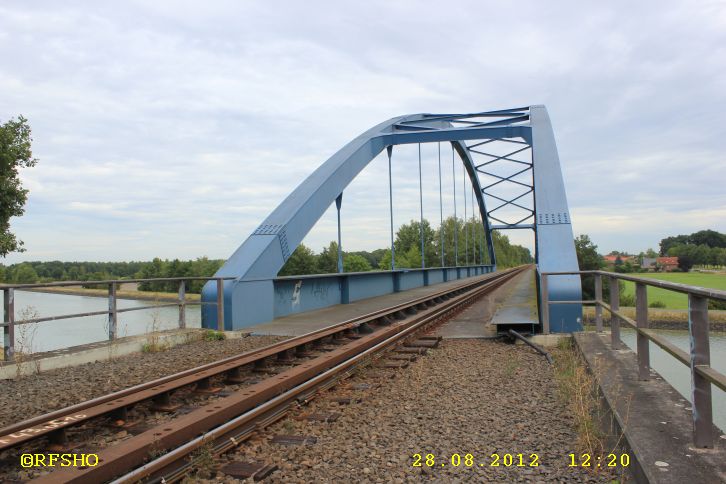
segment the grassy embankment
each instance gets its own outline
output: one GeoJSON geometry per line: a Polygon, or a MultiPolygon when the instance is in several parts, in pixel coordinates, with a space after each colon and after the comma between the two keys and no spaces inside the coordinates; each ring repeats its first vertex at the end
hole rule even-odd
{"type": "MultiPolygon", "coordinates": [[[[633,276],[654,279],[671,282],[723,290],[726,290],[726,274],[708,273],[643,273],[641,274],[632,274],[633,276]]],[[[676,292],[650,286],[647,288],[648,302],[659,301],[664,303],[666,309],[688,309],[688,298],[686,294],[676,292]]],[[[634,283],[624,281],[625,293],[634,297],[634,283]]]]}
{"type": "MultiPolygon", "coordinates": [[[[667,324],[663,327],[671,327],[666,323],[687,323],[688,296],[685,294],[654,287],[647,286],[648,303],[659,301],[665,304],[665,308],[649,308],[649,320],[667,324]]],[[[636,273],[631,275],[637,277],[642,277],[695,286],[726,290],[726,274],[708,273],[636,273]]],[[[709,311],[709,319],[712,323],[718,323],[718,329],[726,323],[726,311],[709,311]]],[[[627,281],[620,281],[624,286],[625,294],[634,297],[635,284],[627,281]]],[[[585,319],[590,322],[594,320],[594,307],[586,307],[584,311],[585,319]]],[[[633,319],[636,317],[634,308],[625,307],[622,311],[625,315],[633,319]]],[[[604,319],[608,320],[608,313],[604,310],[604,319]]],[[[673,326],[674,329],[681,326],[673,326]]]]}

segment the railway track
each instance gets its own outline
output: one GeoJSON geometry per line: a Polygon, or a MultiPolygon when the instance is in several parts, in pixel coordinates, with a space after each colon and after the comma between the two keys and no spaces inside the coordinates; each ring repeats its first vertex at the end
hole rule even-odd
{"type": "MultiPolygon", "coordinates": [[[[525,268],[516,268],[479,277],[451,288],[343,322],[327,328],[162,378],[17,423],[0,430],[0,453],[27,448],[64,450],[79,446],[70,435],[75,428],[92,428],[100,423],[124,428],[140,407],[169,415],[166,419],[127,438],[96,451],[100,461],[95,466],[62,468],[38,478],[33,482],[119,482],[156,481],[173,482],[182,478],[194,465],[194,455],[201,447],[216,455],[236,447],[254,432],[282,418],[288,410],[350,375],[358,368],[393,351],[405,354],[421,352],[438,344],[436,338],[423,336],[431,327],[461,310],[480,296],[495,289],[521,272],[525,268]],[[175,396],[190,389],[211,397],[194,408],[185,408],[183,413],[175,396]]],[[[401,359],[392,360],[390,365],[403,364],[401,359]]]]}

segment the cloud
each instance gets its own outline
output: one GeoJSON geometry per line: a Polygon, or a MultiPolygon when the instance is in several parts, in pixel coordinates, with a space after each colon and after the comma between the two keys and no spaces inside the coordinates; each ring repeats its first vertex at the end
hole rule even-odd
{"type": "MultiPolygon", "coordinates": [[[[26,215],[11,222],[29,252],[9,256],[7,262],[47,258],[115,260],[166,257],[228,257],[252,230],[313,170],[354,137],[388,117],[415,112],[457,112],[543,103],[548,106],[557,138],[575,231],[587,231],[603,250],[636,250],[656,245],[661,236],[704,228],[726,231],[719,207],[726,206],[721,180],[726,179],[726,142],[720,117],[726,103],[726,18],[718,3],[696,5],[662,2],[657,10],[650,5],[615,2],[593,5],[574,2],[483,5],[472,1],[453,3],[373,2],[336,9],[322,2],[288,3],[273,7],[263,2],[159,2],[101,3],[44,1],[0,5],[0,113],[4,119],[22,113],[31,121],[38,166],[23,172],[24,183],[31,191],[26,215]]],[[[344,244],[351,249],[371,249],[388,244],[387,160],[379,156],[345,191],[343,209],[344,244]]],[[[399,147],[394,154],[394,220],[397,225],[419,217],[417,154],[415,147],[399,147]]],[[[436,145],[423,147],[424,216],[439,220],[436,145]]],[[[317,249],[336,236],[335,211],[329,209],[305,241],[317,249]]],[[[444,150],[443,203],[447,216],[453,209],[449,152],[444,150]]],[[[511,238],[532,246],[531,233],[511,232],[511,238]]],[[[464,213],[461,192],[456,211],[464,213]]]]}

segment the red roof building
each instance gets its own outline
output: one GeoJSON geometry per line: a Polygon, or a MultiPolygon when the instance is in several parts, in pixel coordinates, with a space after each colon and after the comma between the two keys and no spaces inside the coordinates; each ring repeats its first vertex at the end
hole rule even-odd
{"type": "Polygon", "coordinates": [[[635,258],[634,256],[624,255],[620,254],[622,255],[609,255],[603,256],[603,259],[606,263],[615,264],[618,258],[623,262],[621,263],[629,262],[633,263],[635,262],[635,258]]]}
{"type": "Polygon", "coordinates": [[[678,257],[659,257],[656,259],[656,263],[663,271],[672,271],[678,267],[678,257]]]}

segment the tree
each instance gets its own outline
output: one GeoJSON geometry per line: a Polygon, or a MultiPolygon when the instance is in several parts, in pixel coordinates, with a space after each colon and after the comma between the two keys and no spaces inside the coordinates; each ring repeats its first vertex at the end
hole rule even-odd
{"type": "MultiPolygon", "coordinates": [[[[412,247],[407,253],[403,253],[395,252],[395,265],[396,269],[409,268],[420,268],[420,252],[416,247],[412,247]],[[413,261],[409,261],[409,256],[412,256],[415,260],[413,261]]],[[[391,250],[387,248],[377,267],[382,270],[391,270],[391,250]]]]}
{"type": "Polygon", "coordinates": [[[713,230],[701,230],[690,235],[689,238],[688,243],[696,245],[705,245],[709,247],[726,247],[726,235],[713,230]]]}
{"type": "Polygon", "coordinates": [[[317,258],[312,250],[303,244],[300,244],[293,253],[279,272],[278,276],[300,275],[313,274],[317,273],[317,258]]]}
{"type": "Polygon", "coordinates": [[[678,245],[686,244],[688,241],[688,235],[679,235],[677,236],[673,236],[662,239],[660,243],[660,256],[667,256],[671,247],[678,245]]]}
{"type": "MultiPolygon", "coordinates": [[[[167,261],[162,261],[160,258],[156,257],[151,262],[144,265],[137,275],[137,278],[142,279],[151,279],[164,277],[164,274],[166,269],[167,261]]],[[[141,282],[138,287],[140,291],[165,291],[164,282],[141,282]]]]}
{"type": "Polygon", "coordinates": [[[371,271],[372,267],[370,263],[363,256],[355,254],[345,254],[343,266],[344,266],[344,272],[362,272],[371,271]]]}
{"type": "Polygon", "coordinates": [[[344,253],[347,255],[358,255],[364,258],[369,263],[372,268],[378,266],[382,258],[385,253],[386,249],[377,249],[371,252],[364,251],[348,252],[344,253]]]}
{"type": "Polygon", "coordinates": [[[416,246],[411,246],[401,258],[397,253],[397,258],[396,263],[397,267],[402,268],[413,268],[411,269],[421,268],[421,254],[420,249],[416,246]]]}
{"type": "Polygon", "coordinates": [[[685,253],[676,257],[678,257],[678,265],[679,269],[684,272],[688,272],[692,268],[695,263],[693,252],[689,253],[685,253]]]}
{"type": "Polygon", "coordinates": [[[378,268],[382,270],[391,270],[391,250],[389,249],[385,249],[385,251],[378,265],[378,268]]]}
{"type": "Polygon", "coordinates": [[[24,213],[24,206],[27,200],[28,190],[23,188],[19,178],[19,169],[34,166],[38,161],[32,157],[31,144],[31,130],[24,117],[20,116],[16,120],[11,119],[0,127],[0,257],[4,257],[11,252],[24,252],[23,244],[10,230],[10,218],[20,216],[24,213]]]}
{"type": "Polygon", "coordinates": [[[597,247],[586,234],[581,234],[576,237],[574,241],[579,266],[580,270],[598,270],[602,268],[602,260],[597,251],[597,247]]]}
{"type": "MultiPolygon", "coordinates": [[[[460,219],[451,216],[444,219],[443,226],[438,229],[443,231],[443,238],[445,266],[452,267],[456,265],[457,257],[457,253],[459,263],[463,265],[464,256],[463,243],[463,236],[461,236],[463,224],[460,219]],[[457,249],[457,241],[458,243],[458,252],[457,249]]],[[[441,237],[440,232],[435,235],[438,255],[440,259],[440,243],[441,237]]]]}
{"type": "Polygon", "coordinates": [[[336,241],[331,241],[328,247],[323,249],[317,259],[317,268],[320,274],[333,273],[338,273],[338,245],[336,241]]]}
{"type": "MultiPolygon", "coordinates": [[[[597,247],[586,234],[581,234],[576,237],[574,241],[577,256],[578,264],[580,270],[598,270],[602,268],[603,264],[602,258],[597,252],[597,247]]],[[[594,299],[595,292],[594,289],[594,277],[591,275],[583,275],[582,279],[583,299],[588,300],[594,299]]]]}
{"type": "Polygon", "coordinates": [[[15,270],[13,277],[13,282],[17,284],[35,284],[38,280],[38,276],[36,272],[33,268],[31,264],[27,263],[20,264],[15,270]]]}
{"type": "Polygon", "coordinates": [[[503,268],[512,267],[532,262],[532,257],[529,249],[518,245],[512,245],[508,237],[499,231],[495,231],[492,235],[494,249],[498,267],[503,268]]]}
{"type": "MultiPolygon", "coordinates": [[[[421,223],[412,219],[409,224],[404,224],[399,227],[394,244],[396,257],[396,267],[408,267],[399,264],[399,254],[405,254],[409,252],[412,247],[416,247],[418,251],[418,267],[421,268],[420,246],[421,248],[421,223]]],[[[438,252],[438,237],[436,232],[432,229],[428,220],[423,219],[424,248],[426,256],[426,267],[440,266],[440,252],[438,252]]],[[[407,262],[413,263],[412,260],[407,262]]]]}

